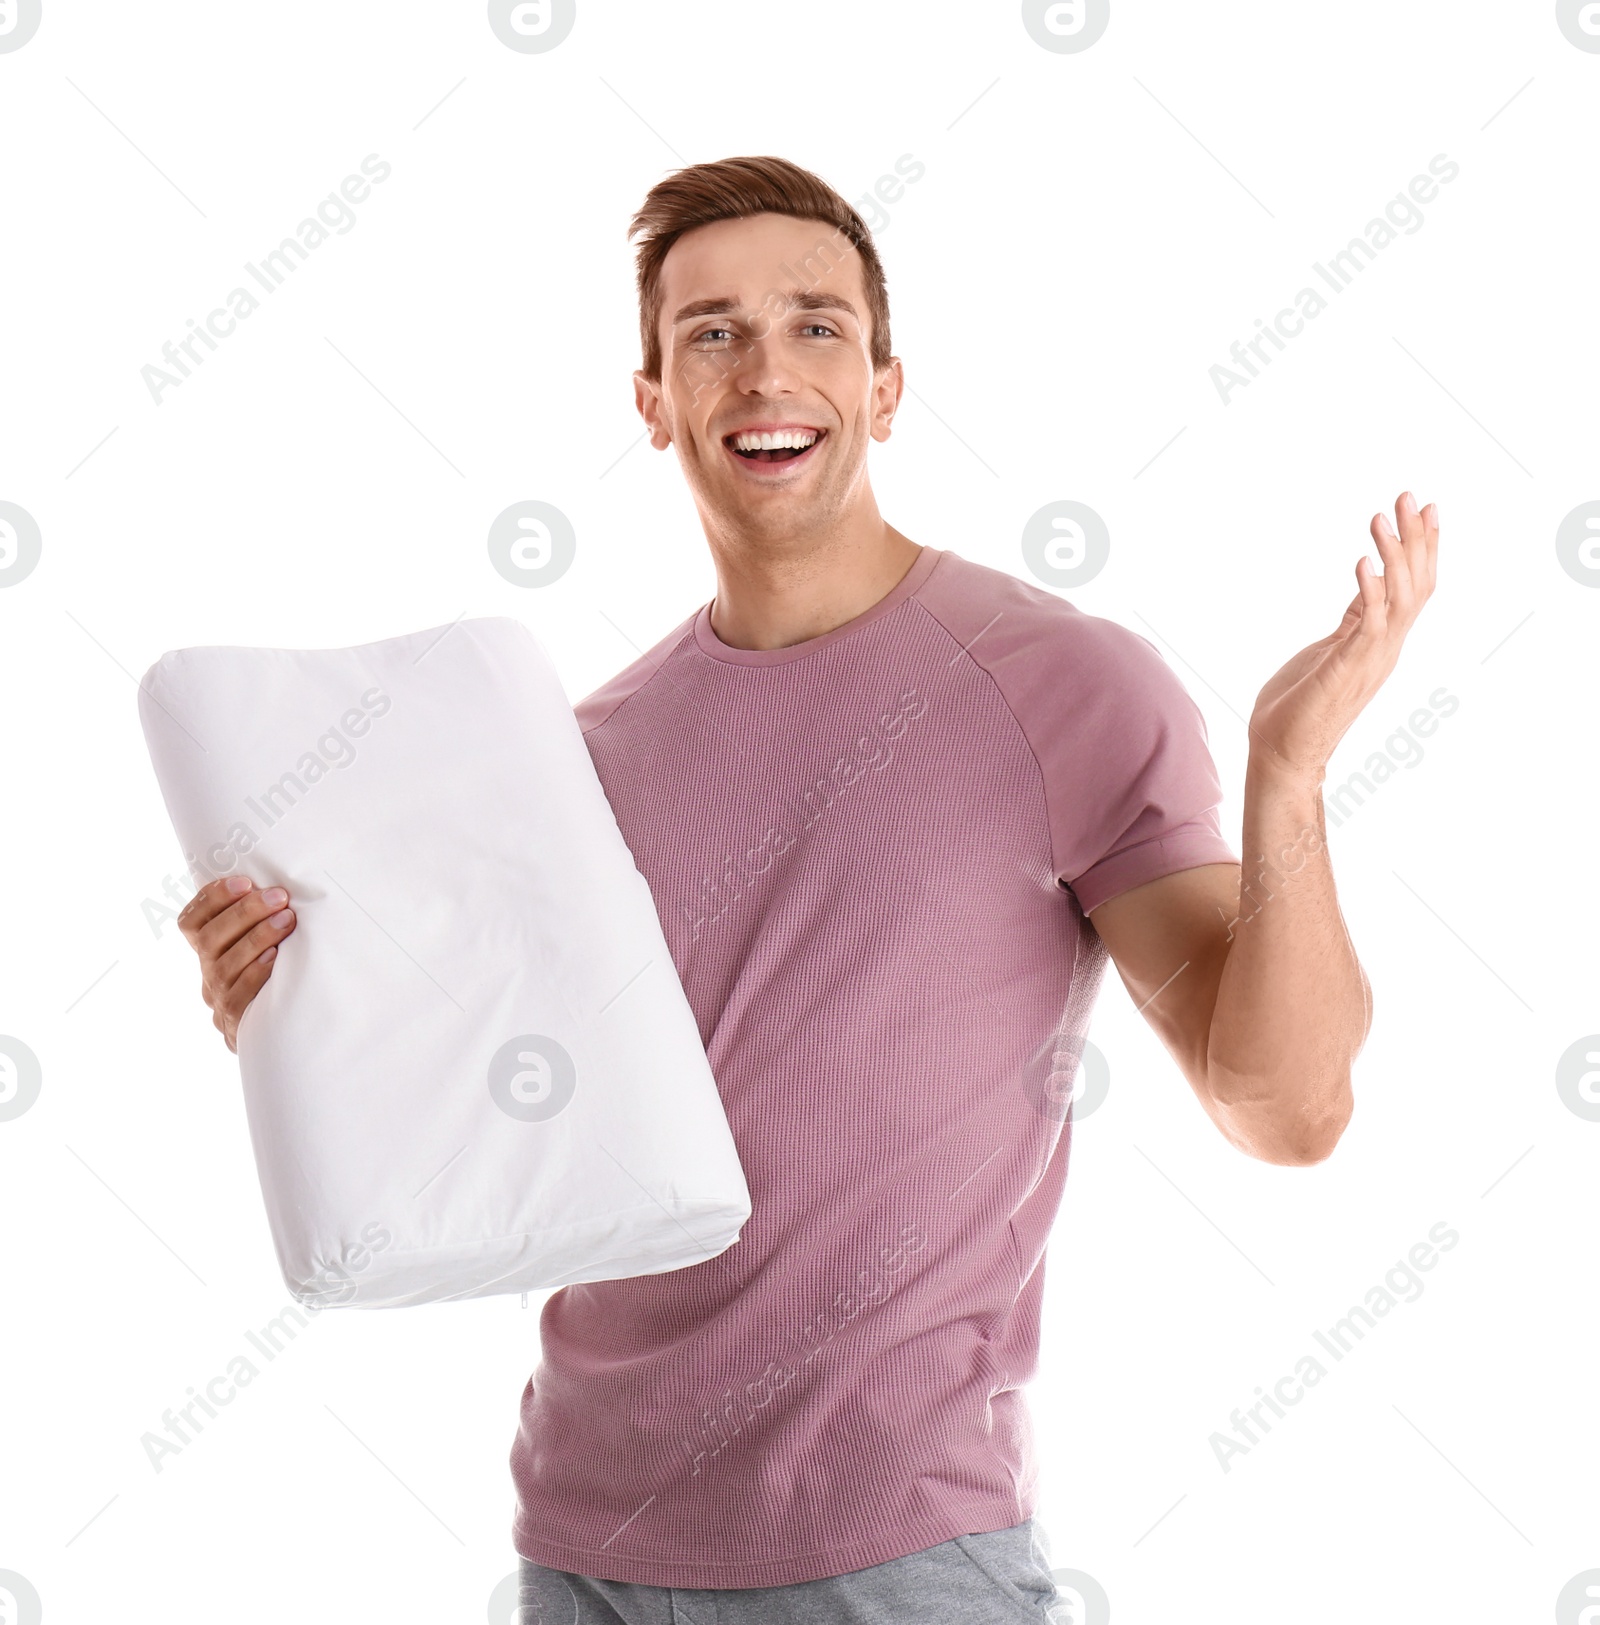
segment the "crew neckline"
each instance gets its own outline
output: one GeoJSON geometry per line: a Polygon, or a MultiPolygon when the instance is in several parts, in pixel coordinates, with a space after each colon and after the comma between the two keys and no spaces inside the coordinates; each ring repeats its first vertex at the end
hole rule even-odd
{"type": "Polygon", "coordinates": [[[711,626],[711,612],[715,599],[707,602],[697,611],[694,623],[694,637],[702,652],[725,663],[754,666],[783,664],[806,657],[851,634],[897,607],[920,590],[945,552],[924,544],[904,576],[886,595],[853,618],[826,632],[792,645],[766,650],[741,649],[725,644],[711,626]]]}

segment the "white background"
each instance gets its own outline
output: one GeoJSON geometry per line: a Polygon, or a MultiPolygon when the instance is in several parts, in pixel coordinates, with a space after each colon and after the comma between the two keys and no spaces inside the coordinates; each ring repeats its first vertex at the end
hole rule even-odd
{"type": "Polygon", "coordinates": [[[1408,488],[1442,508],[1439,585],[1393,676],[1339,749],[1329,786],[1361,767],[1441,685],[1460,707],[1330,838],[1343,908],[1376,995],[1352,1125],[1331,1161],[1308,1170],[1253,1163],[1219,1137],[1111,974],[1092,1030],[1113,1074],[1108,1102],[1081,1122],[1049,1264],[1045,1342],[1032,1396],[1053,1562],[1094,1575],[1120,1620],[1550,1619],[1560,1588],[1600,1562],[1594,1224],[1600,1130],[1557,1096],[1557,1058],[1600,1025],[1592,934],[1596,593],[1562,572],[1553,541],[1563,515],[1600,496],[1595,397],[1599,59],[1565,40],[1549,4],[1125,4],[1087,52],[1040,49],[1012,6],[581,4],[569,39],[543,55],[502,46],[478,4],[46,4],[38,36],[0,61],[0,492],[41,526],[40,566],[0,595],[5,867],[0,1026],[41,1058],[43,1095],[0,1131],[0,1563],[37,1587],[48,1620],[480,1619],[513,1563],[508,1452],[536,1345],[537,1297],[320,1318],[158,1475],[140,1442],[284,1309],[236,1081],[181,936],[146,910],[182,866],[136,723],[136,678],[163,650],[199,643],[343,646],[482,614],[524,617],[580,698],[715,592],[708,552],[673,458],[643,444],[629,380],[639,356],[627,220],[649,186],[678,164],[769,151],[811,167],[856,201],[906,153],[925,166],[878,231],[911,395],[871,467],[882,511],[913,539],[1022,576],[1021,527],[1047,501],[1085,501],[1110,525],[1111,562],[1071,600],[1152,637],[1205,711],[1237,842],[1247,713],[1266,677],[1340,619],[1372,516],[1408,488]],[[140,370],[209,311],[372,152],[393,174],[187,381],[154,403],[140,370]],[[1207,370],[1283,306],[1441,152],[1461,173],[1261,376],[1223,405],[1207,370]],[[1210,1442],[1443,1220],[1460,1243],[1259,1445],[1222,1471],[1210,1442]],[[554,585],[522,590],[489,567],[488,523],[521,499],[554,502],[577,527],[577,561],[554,585]]]}

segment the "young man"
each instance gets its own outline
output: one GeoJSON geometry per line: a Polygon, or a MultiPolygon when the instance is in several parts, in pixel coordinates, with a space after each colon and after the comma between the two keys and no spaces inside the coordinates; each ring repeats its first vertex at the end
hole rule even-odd
{"type": "MultiPolygon", "coordinates": [[[[676,449],[716,565],[717,595],[576,708],[596,769],[654,900],[725,1104],[754,1203],[738,1246],[670,1274],[564,1287],[549,1298],[512,1456],[526,1617],[590,1622],[1005,1621],[1046,1616],[1054,1591],[1032,1524],[1037,1472],[1022,1389],[1035,1372],[1045,1246],[1068,1166],[1070,1088],[1107,955],[1220,1132],[1249,1156],[1283,1165],[1328,1157],[1352,1114],[1351,1065],[1370,1027],[1370,991],[1339,913],[1319,790],[1330,752],[1387,676],[1434,582],[1438,516],[1405,496],[1371,527],[1385,569],[1356,564],[1357,592],[1335,631],[1293,658],[1259,693],[1250,725],[1240,861],[1219,832],[1220,791],[1200,713],[1150,642],[1010,575],[909,539],[880,517],[866,470],[869,442],[887,440],[903,389],[880,262],[861,218],[820,179],[777,158],[741,158],[684,169],[653,188],[635,219],[644,361],[634,391],[654,447],[676,449]]],[[[229,1041],[294,919],[282,890],[230,894],[217,882],[183,911],[216,1022],[229,1041]]]]}

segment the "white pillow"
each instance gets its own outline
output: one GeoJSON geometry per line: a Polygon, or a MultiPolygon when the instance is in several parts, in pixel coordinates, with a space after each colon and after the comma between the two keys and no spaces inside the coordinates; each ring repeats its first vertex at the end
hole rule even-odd
{"type": "Polygon", "coordinates": [[[737,1240],[751,1204],[731,1132],[649,890],[623,840],[554,667],[530,631],[513,619],[486,617],[344,650],[194,648],[164,654],[141,683],[140,718],[167,807],[197,884],[235,871],[287,889],[298,921],[240,1024],[237,1039],[246,1110],[272,1236],[286,1282],[299,1303],[389,1307],[666,1272],[710,1258],[737,1240]]]}

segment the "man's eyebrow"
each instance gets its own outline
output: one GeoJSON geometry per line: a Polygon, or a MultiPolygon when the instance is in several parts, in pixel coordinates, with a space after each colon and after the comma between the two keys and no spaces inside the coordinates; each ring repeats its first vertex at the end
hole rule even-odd
{"type": "MultiPolygon", "coordinates": [[[[860,317],[853,304],[841,295],[820,293],[808,290],[794,290],[787,295],[788,308],[796,310],[840,310],[860,323],[860,317]]],[[[741,308],[738,301],[728,297],[716,297],[691,302],[679,308],[673,318],[673,326],[708,316],[737,314],[741,308]]]]}

